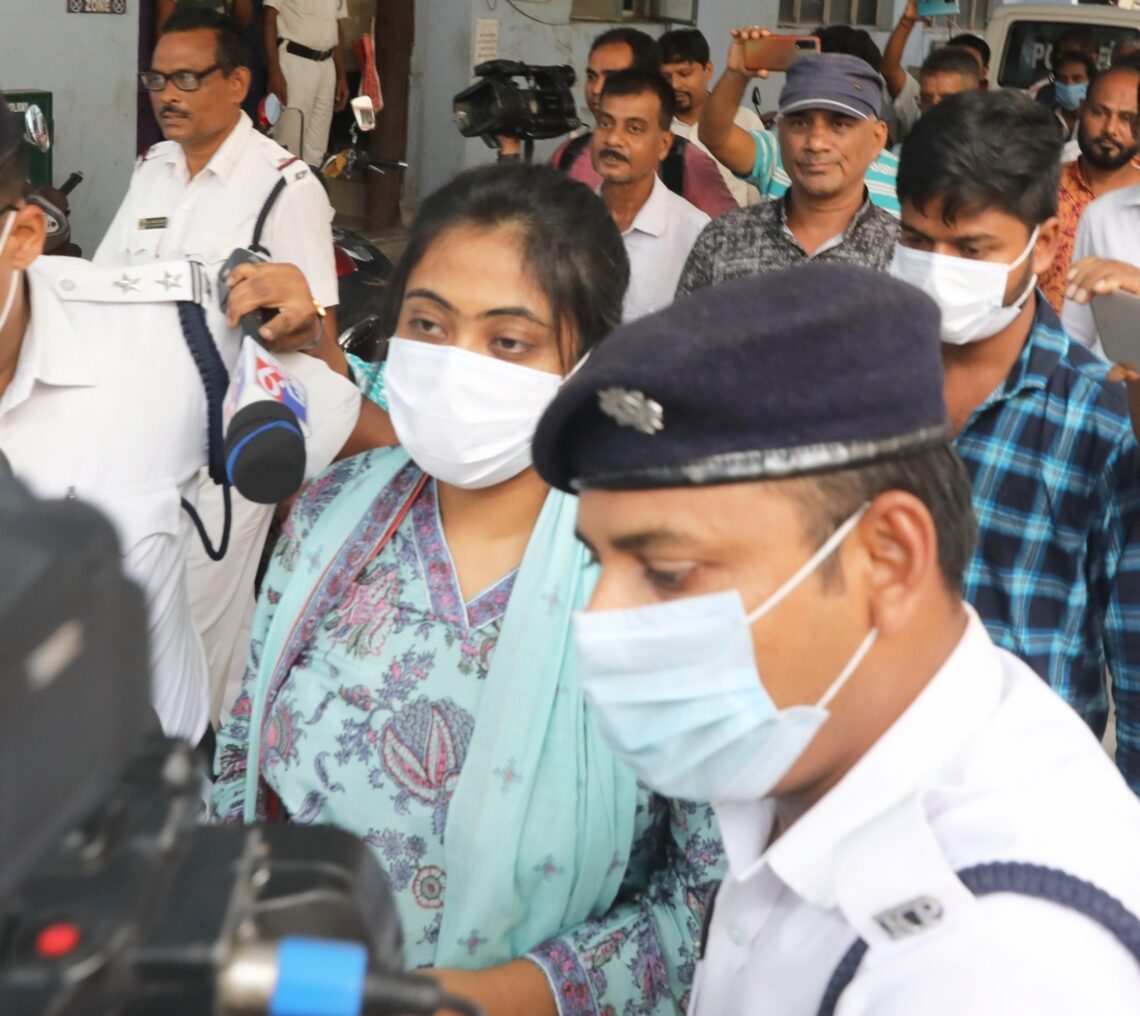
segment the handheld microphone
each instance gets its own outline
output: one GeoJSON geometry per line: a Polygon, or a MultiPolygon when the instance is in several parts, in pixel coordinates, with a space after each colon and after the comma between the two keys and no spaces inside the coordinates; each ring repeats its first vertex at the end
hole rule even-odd
{"type": "Polygon", "coordinates": [[[225,439],[226,471],[230,481],[245,498],[256,503],[275,504],[293,495],[303,483],[306,461],[305,437],[301,427],[308,427],[307,390],[276,359],[247,334],[243,337],[241,350],[223,408],[225,439]]]}

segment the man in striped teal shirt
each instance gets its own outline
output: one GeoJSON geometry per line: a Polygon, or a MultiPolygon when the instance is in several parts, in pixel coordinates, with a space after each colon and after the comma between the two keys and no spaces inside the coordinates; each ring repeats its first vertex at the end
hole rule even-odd
{"type": "Polygon", "coordinates": [[[1140,451],[1131,429],[1124,385],[1107,381],[1107,365],[1069,336],[1035,283],[1053,260],[1059,232],[1057,215],[1060,139],[1048,110],[1022,94],[1007,90],[953,95],[922,116],[905,143],[900,168],[901,234],[890,272],[928,292],[941,306],[946,401],[956,449],[970,474],[980,542],[965,575],[965,598],[977,611],[994,641],[1022,658],[1080,714],[1098,736],[1105,732],[1110,689],[1116,709],[1117,764],[1135,792],[1140,793],[1140,451]]]}

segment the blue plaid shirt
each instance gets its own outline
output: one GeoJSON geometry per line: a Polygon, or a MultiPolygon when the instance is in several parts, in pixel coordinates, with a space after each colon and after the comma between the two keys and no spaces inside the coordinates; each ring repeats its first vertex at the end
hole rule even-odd
{"type": "Polygon", "coordinates": [[[970,474],[980,536],[978,549],[965,574],[965,593],[997,643],[1025,660],[1102,736],[1107,720],[1106,670],[1111,676],[1116,712],[1117,764],[1135,792],[1140,793],[1140,453],[1131,429],[1124,385],[1106,382],[1106,364],[1064,334],[1057,316],[1038,292],[1038,310],[1028,341],[1006,381],[978,407],[954,442],[970,474]]]}

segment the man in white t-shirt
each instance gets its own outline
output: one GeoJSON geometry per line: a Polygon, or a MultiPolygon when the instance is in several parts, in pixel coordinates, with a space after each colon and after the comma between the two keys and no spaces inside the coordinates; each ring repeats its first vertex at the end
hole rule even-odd
{"type": "MultiPolygon", "coordinates": [[[[691,144],[715,158],[698,136],[699,123],[710,94],[714,72],[708,41],[698,29],[678,29],[664,34],[659,41],[663,58],[663,73],[675,92],[676,109],[671,128],[673,134],[684,138],[691,144]]],[[[758,203],[761,199],[758,189],[735,175],[726,165],[716,163],[737,204],[742,207],[758,203]]],[[[739,106],[733,122],[746,130],[764,130],[764,125],[756,112],[744,106],[739,106]]]]}
{"type": "Polygon", "coordinates": [[[309,166],[320,166],[326,152],[333,112],[344,109],[349,96],[342,51],[340,20],[348,17],[347,0],[264,0],[263,26],[269,90],[278,96],[284,106],[300,109],[304,120],[301,156],[309,166]]]}
{"type": "Polygon", "coordinates": [[[627,321],[655,312],[671,303],[683,268],[693,244],[711,218],[668,188],[656,173],[659,164],[669,151],[674,139],[668,127],[674,115],[674,93],[669,83],[660,73],[631,69],[608,75],[601,94],[597,124],[589,148],[594,169],[603,178],[599,193],[622,234],[630,264],[630,279],[623,310],[623,319],[627,321]]]}

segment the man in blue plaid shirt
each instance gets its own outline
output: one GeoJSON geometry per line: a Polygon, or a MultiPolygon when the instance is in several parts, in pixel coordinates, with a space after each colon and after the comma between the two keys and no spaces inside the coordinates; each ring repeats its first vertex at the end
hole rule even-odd
{"type": "Polygon", "coordinates": [[[898,180],[903,225],[891,273],[924,289],[941,305],[946,396],[957,449],[970,474],[981,539],[965,580],[965,593],[996,642],[1024,659],[1080,713],[1098,736],[1105,732],[1110,679],[1116,708],[1117,764],[1135,792],[1140,793],[1140,453],[1131,429],[1124,386],[1106,380],[1107,365],[1064,334],[1060,322],[1034,284],[1051,262],[1057,237],[1060,137],[1049,111],[1017,92],[968,93],[951,97],[921,118],[904,145],[898,180]]]}

